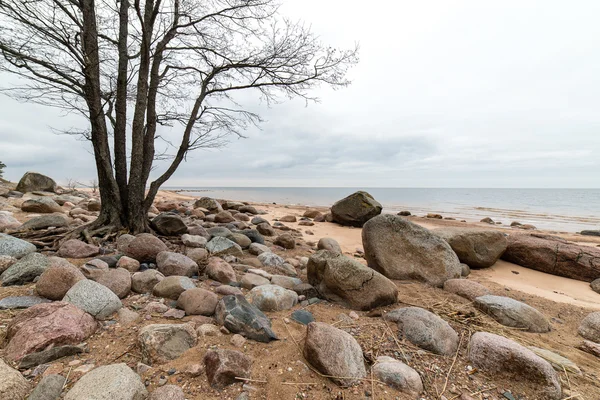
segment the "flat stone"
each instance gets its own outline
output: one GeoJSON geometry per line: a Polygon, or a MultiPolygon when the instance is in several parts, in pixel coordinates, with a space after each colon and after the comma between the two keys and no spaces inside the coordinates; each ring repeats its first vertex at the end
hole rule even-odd
{"type": "Polygon", "coordinates": [[[102,366],[94,369],[86,374],[78,380],[65,397],[65,400],[144,400],[147,396],[147,391],[144,384],[139,376],[125,364],[121,363],[102,366]]]}
{"type": "Polygon", "coordinates": [[[490,295],[478,297],[474,300],[474,306],[489,315],[501,324],[506,326],[525,329],[531,332],[542,333],[549,332],[551,329],[549,322],[544,315],[534,308],[526,304],[507,297],[490,295]]]}
{"type": "Polygon", "coordinates": [[[258,275],[251,273],[247,273],[242,277],[240,281],[241,287],[249,290],[262,285],[266,285],[270,284],[270,280],[258,275]]]}
{"type": "Polygon", "coordinates": [[[298,322],[299,323],[304,325],[308,325],[310,323],[315,321],[314,316],[309,311],[303,310],[295,310],[291,315],[291,319],[298,322]]]}
{"type": "Polygon", "coordinates": [[[142,362],[150,366],[155,362],[161,363],[176,359],[181,356],[184,352],[197,345],[197,335],[191,324],[156,324],[152,325],[148,325],[141,329],[137,339],[140,346],[142,354],[142,362]]]}
{"type": "Polygon", "coordinates": [[[12,296],[1,299],[0,300],[0,310],[22,309],[27,308],[39,304],[51,302],[47,299],[35,296],[12,296]]]}
{"type": "Polygon", "coordinates": [[[45,350],[29,354],[23,357],[20,362],[19,367],[21,369],[28,369],[33,368],[39,365],[49,363],[58,359],[82,353],[84,349],[80,346],[70,345],[64,345],[55,347],[45,350]]]}
{"type": "Polygon", "coordinates": [[[218,296],[214,293],[204,289],[198,288],[193,288],[185,291],[180,295],[177,301],[177,306],[185,311],[186,315],[200,315],[211,316],[215,313],[216,306],[219,300],[218,296]]]}

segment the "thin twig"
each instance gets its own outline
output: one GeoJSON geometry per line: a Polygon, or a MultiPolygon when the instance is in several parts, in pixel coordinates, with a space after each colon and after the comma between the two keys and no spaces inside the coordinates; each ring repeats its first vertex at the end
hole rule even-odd
{"type": "Polygon", "coordinates": [[[446,390],[448,383],[450,375],[457,360],[458,356],[462,343],[463,338],[464,336],[464,332],[462,332],[461,335],[456,353],[455,354],[453,361],[449,370],[446,376],[444,385],[442,391],[439,396],[440,400],[441,399],[446,390]]]}
{"type": "Polygon", "coordinates": [[[263,384],[269,383],[265,380],[257,380],[248,378],[236,377],[234,379],[247,382],[258,383],[265,383],[263,384]]]}

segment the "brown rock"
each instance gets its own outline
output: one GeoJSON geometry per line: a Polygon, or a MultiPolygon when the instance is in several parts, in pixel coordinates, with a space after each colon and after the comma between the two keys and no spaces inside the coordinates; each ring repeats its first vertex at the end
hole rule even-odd
{"type": "Polygon", "coordinates": [[[22,376],[20,372],[12,368],[1,359],[0,360],[0,398],[3,400],[21,400],[26,398],[31,389],[30,383],[22,376]]]}
{"type": "Polygon", "coordinates": [[[158,254],[156,258],[157,264],[157,268],[164,276],[172,276],[172,275],[192,277],[198,273],[198,264],[190,258],[182,254],[166,251],[165,251],[158,254]]]}
{"type": "Polygon", "coordinates": [[[83,241],[75,239],[71,239],[63,243],[60,247],[58,251],[57,255],[64,258],[73,258],[75,259],[93,257],[98,255],[100,250],[98,246],[91,245],[83,242],[83,241]]]}
{"type": "Polygon", "coordinates": [[[198,315],[211,316],[214,314],[216,306],[219,300],[218,296],[214,293],[204,289],[198,288],[193,288],[185,291],[180,295],[177,302],[177,306],[185,311],[186,315],[198,315]]]}
{"type": "Polygon", "coordinates": [[[191,324],[155,324],[153,325],[148,325],[141,329],[138,338],[138,342],[140,346],[142,354],[142,362],[149,365],[155,362],[161,363],[176,359],[189,349],[197,345],[197,335],[191,324]]]}
{"type": "Polygon", "coordinates": [[[41,296],[53,300],[61,300],[70,288],[79,281],[85,279],[85,277],[79,269],[69,263],[69,265],[61,265],[51,266],[44,271],[40,277],[36,285],[36,291],[41,296]]]}
{"type": "Polygon", "coordinates": [[[132,258],[126,256],[122,256],[118,261],[117,263],[117,267],[125,269],[131,273],[134,273],[138,271],[140,267],[140,262],[132,258]]]}
{"type": "Polygon", "coordinates": [[[132,290],[137,293],[152,293],[154,287],[161,281],[165,278],[159,271],[149,269],[142,272],[137,272],[133,274],[132,279],[132,290]]]}
{"type": "Polygon", "coordinates": [[[303,217],[314,219],[318,217],[319,215],[323,215],[322,214],[319,210],[309,209],[311,210],[306,210],[303,215],[303,217]]]}
{"type": "Polygon", "coordinates": [[[241,352],[233,350],[219,349],[221,350],[209,350],[206,354],[204,360],[208,381],[212,387],[221,389],[234,383],[241,382],[235,377],[244,378],[250,378],[250,374],[253,360],[241,352]]]}
{"type": "Polygon", "coordinates": [[[321,238],[317,244],[317,248],[320,250],[326,250],[341,254],[342,250],[339,244],[335,239],[327,237],[323,237],[325,238],[321,238]]]}
{"type": "Polygon", "coordinates": [[[292,223],[297,222],[297,220],[295,216],[291,215],[287,215],[280,218],[279,219],[280,222],[285,222],[292,223]]]}
{"type": "Polygon", "coordinates": [[[236,220],[235,219],[230,212],[226,211],[221,211],[215,215],[215,222],[220,223],[228,223],[233,222],[236,220]]]}
{"type": "Polygon", "coordinates": [[[185,400],[185,396],[183,390],[179,386],[173,385],[165,385],[154,390],[150,395],[149,400],[185,400]]]}
{"type": "Polygon", "coordinates": [[[109,265],[105,262],[99,259],[92,259],[85,264],[81,267],[81,271],[86,278],[94,280],[109,270],[109,265]]]}
{"type": "Polygon", "coordinates": [[[206,268],[206,273],[210,278],[219,282],[227,284],[236,281],[236,276],[233,267],[229,264],[220,258],[216,257],[211,257],[206,268]]]}
{"type": "Polygon", "coordinates": [[[177,300],[181,294],[185,291],[196,287],[192,280],[187,277],[179,276],[169,276],[161,280],[153,289],[153,295],[170,299],[177,300]]]}
{"type": "Polygon", "coordinates": [[[559,276],[590,282],[600,277],[600,249],[589,246],[582,246],[567,242],[559,238],[543,235],[512,234],[508,238],[508,247],[501,259],[532,269],[559,276]]]}
{"type": "Polygon", "coordinates": [[[126,270],[122,268],[118,268],[116,269],[110,269],[102,274],[94,280],[110,289],[114,293],[121,299],[125,298],[131,291],[132,281],[130,273],[126,270]]]}
{"type": "Polygon", "coordinates": [[[296,247],[296,243],[294,238],[289,234],[284,234],[279,236],[275,239],[274,244],[282,247],[285,249],[293,249],[296,247]]]}
{"type": "Polygon", "coordinates": [[[444,283],[444,290],[449,292],[454,293],[471,301],[478,297],[490,294],[489,290],[484,286],[477,282],[465,279],[450,279],[444,283]]]}
{"type": "Polygon", "coordinates": [[[258,224],[256,228],[258,232],[262,235],[267,236],[274,236],[277,234],[276,233],[273,227],[272,227],[267,223],[262,223],[258,224]]]}
{"type": "Polygon", "coordinates": [[[168,251],[167,246],[158,238],[151,234],[143,233],[144,234],[137,235],[135,239],[130,242],[125,251],[126,255],[140,262],[154,262],[158,254],[163,251],[168,251]]]}
{"type": "Polygon", "coordinates": [[[5,349],[7,358],[13,361],[19,360],[25,355],[42,350],[53,344],[78,344],[96,331],[97,325],[93,317],[73,305],[62,302],[54,302],[33,306],[17,315],[9,324],[6,337],[8,343],[5,349]]]}
{"type": "Polygon", "coordinates": [[[504,233],[499,231],[473,228],[445,228],[432,231],[435,234],[441,237],[448,242],[462,263],[466,263],[470,268],[485,268],[493,266],[506,250],[508,243],[504,233]]]}

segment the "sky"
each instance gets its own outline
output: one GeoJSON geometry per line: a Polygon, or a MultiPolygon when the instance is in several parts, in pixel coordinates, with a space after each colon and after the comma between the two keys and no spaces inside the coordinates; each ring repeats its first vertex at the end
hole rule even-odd
{"type": "MultiPolygon", "coordinates": [[[[199,150],[190,155],[166,186],[196,186],[425,187],[523,187],[600,188],[600,24],[596,23],[600,10],[600,1],[465,1],[429,0],[413,1],[285,0],[280,14],[308,22],[324,42],[344,49],[360,43],[360,63],[350,71],[352,86],[335,91],[324,87],[313,92],[321,102],[286,101],[269,107],[250,96],[252,110],[257,110],[266,122],[245,132],[246,139],[232,139],[227,147],[216,150],[199,150]]],[[[94,162],[89,143],[53,133],[53,129],[85,124],[72,115],[63,116],[55,109],[20,103],[0,94],[0,160],[7,164],[4,177],[17,181],[25,171],[39,171],[64,184],[69,178],[86,183],[95,178],[94,162]]]]}

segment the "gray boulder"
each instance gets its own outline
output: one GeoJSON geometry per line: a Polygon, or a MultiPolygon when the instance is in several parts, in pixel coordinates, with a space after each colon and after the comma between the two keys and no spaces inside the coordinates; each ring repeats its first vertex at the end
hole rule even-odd
{"type": "Polygon", "coordinates": [[[342,250],[339,244],[335,239],[327,237],[323,237],[325,238],[321,238],[317,244],[317,248],[320,250],[327,250],[338,253],[342,254],[342,250]]]}
{"type": "Polygon", "coordinates": [[[394,283],[381,274],[357,261],[339,253],[322,250],[310,256],[307,268],[307,274],[308,282],[315,287],[318,292],[328,300],[341,303],[348,307],[359,310],[369,310],[381,306],[397,303],[398,289],[394,283]]]}
{"type": "Polygon", "coordinates": [[[254,288],[246,295],[246,299],[252,304],[262,311],[280,311],[290,309],[298,303],[298,296],[296,292],[284,288],[276,285],[266,284],[254,288]]]}
{"type": "Polygon", "coordinates": [[[257,257],[263,266],[268,267],[277,268],[282,267],[285,262],[285,260],[281,257],[274,253],[270,252],[263,252],[257,257]]]}
{"type": "Polygon", "coordinates": [[[377,215],[381,214],[382,208],[381,204],[374,199],[369,193],[362,191],[358,191],[335,203],[331,208],[331,210],[333,221],[343,225],[361,227],[369,220],[377,215]]]}
{"type": "Polygon", "coordinates": [[[20,180],[16,187],[16,191],[23,193],[39,191],[46,192],[56,192],[57,186],[56,182],[51,178],[41,174],[34,172],[26,172],[20,180]]]}
{"type": "Polygon", "coordinates": [[[215,312],[215,318],[218,324],[224,326],[231,332],[240,334],[255,341],[267,343],[278,338],[272,330],[270,320],[255,306],[251,304],[241,295],[229,295],[222,298],[217,305],[215,312]]]}
{"type": "Polygon", "coordinates": [[[134,273],[132,276],[132,290],[137,293],[151,293],[156,285],[165,278],[160,272],[156,270],[149,269],[144,271],[134,273]]]}
{"type": "Polygon", "coordinates": [[[542,333],[549,332],[551,329],[550,324],[543,314],[534,308],[526,304],[507,297],[490,295],[480,296],[474,299],[474,306],[489,315],[501,324],[506,326],[524,329],[531,332],[542,333]]]}
{"type": "Polygon", "coordinates": [[[137,374],[125,364],[121,363],[102,366],[95,369],[89,372],[79,379],[65,397],[65,400],[145,400],[148,394],[144,384],[138,374],[137,374]]]}
{"type": "Polygon", "coordinates": [[[21,206],[21,210],[26,212],[41,213],[56,213],[54,212],[62,213],[63,211],[61,207],[50,197],[36,197],[24,201],[21,206]]]}
{"type": "Polygon", "coordinates": [[[35,217],[22,224],[19,228],[19,230],[34,230],[45,229],[51,227],[62,227],[67,226],[69,222],[66,216],[62,214],[49,214],[35,217]]]}
{"type": "Polygon", "coordinates": [[[460,278],[462,269],[457,256],[448,243],[428,230],[396,215],[384,214],[373,218],[365,224],[362,233],[362,238],[366,261],[370,267],[391,279],[412,279],[422,281],[440,288],[447,279],[460,278]]]}
{"type": "Polygon", "coordinates": [[[198,264],[185,255],[173,252],[164,251],[158,254],[156,260],[157,264],[157,268],[163,275],[168,276],[174,275],[191,277],[198,274],[198,264]]]}
{"type": "Polygon", "coordinates": [[[468,357],[474,367],[495,375],[503,375],[508,378],[526,382],[529,388],[536,389],[541,397],[535,397],[553,400],[561,399],[561,388],[558,376],[556,372],[549,363],[523,346],[511,340],[501,336],[485,332],[476,332],[471,338],[468,357]]]}
{"type": "Polygon", "coordinates": [[[407,365],[393,358],[386,356],[378,356],[375,364],[372,368],[373,374],[376,379],[385,383],[389,386],[399,391],[415,396],[419,395],[423,390],[423,384],[419,373],[407,365]]]}
{"type": "Polygon", "coordinates": [[[28,400],[55,400],[59,399],[62,392],[63,387],[65,384],[66,378],[60,375],[53,374],[44,377],[38,384],[34,390],[28,398],[28,400]]]}
{"type": "Polygon", "coordinates": [[[84,311],[101,320],[109,317],[121,308],[122,304],[118,296],[105,286],[99,283],[86,279],[77,282],[66,294],[63,301],[74,305],[84,311]]]}
{"type": "Polygon", "coordinates": [[[437,229],[431,232],[445,239],[457,255],[460,261],[468,265],[472,268],[485,268],[490,267],[497,262],[507,249],[508,243],[505,235],[499,231],[471,228],[473,229],[461,228],[445,228],[441,229],[437,229]]]}
{"type": "Polygon", "coordinates": [[[385,315],[384,319],[397,323],[399,330],[399,336],[403,336],[412,343],[422,348],[430,351],[434,353],[447,356],[454,355],[458,347],[459,341],[458,333],[445,321],[438,316],[424,309],[416,307],[405,307],[390,312],[385,315]]]}
{"type": "Polygon", "coordinates": [[[600,311],[591,313],[584,318],[581,323],[578,329],[578,333],[583,337],[593,342],[600,343],[600,311]]]}
{"type": "Polygon", "coordinates": [[[36,251],[36,246],[26,241],[4,234],[0,233],[0,255],[4,255],[9,256],[16,258],[21,258],[28,254],[32,253],[36,251]]]}
{"type": "Polygon", "coordinates": [[[364,365],[362,349],[356,340],[349,334],[328,324],[317,322],[308,323],[307,334],[304,346],[303,353],[306,360],[322,374],[340,378],[329,378],[339,385],[344,386],[350,386],[359,383],[361,379],[366,377],[366,370],[364,365]]]}
{"type": "Polygon", "coordinates": [[[224,237],[220,236],[216,236],[207,243],[206,248],[212,256],[223,256],[228,255],[241,256],[243,255],[242,248],[236,243],[224,237]]]}
{"type": "Polygon", "coordinates": [[[26,283],[32,282],[35,278],[39,276],[50,266],[49,258],[39,253],[30,253],[16,262],[0,275],[0,279],[2,282],[2,286],[22,285],[26,283]]]}
{"type": "Polygon", "coordinates": [[[192,289],[196,287],[194,283],[190,278],[182,276],[169,276],[159,281],[154,287],[152,291],[154,296],[167,298],[177,300],[182,293],[188,289],[192,289]]]}

